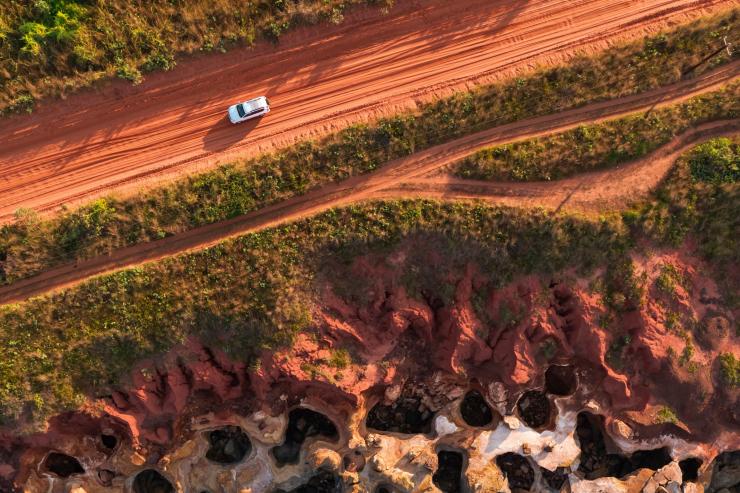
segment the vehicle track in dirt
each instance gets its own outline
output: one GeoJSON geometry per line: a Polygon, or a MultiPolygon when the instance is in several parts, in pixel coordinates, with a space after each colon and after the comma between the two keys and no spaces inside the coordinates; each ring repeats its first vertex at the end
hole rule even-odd
{"type": "Polygon", "coordinates": [[[737,0],[464,0],[411,0],[399,2],[388,17],[368,8],[349,15],[344,25],[306,28],[283,37],[279,46],[262,45],[255,49],[242,49],[185,60],[173,72],[152,74],[138,87],[119,81],[100,90],[82,92],[63,101],[45,101],[33,115],[0,120],[0,223],[9,221],[20,206],[45,211],[116,189],[130,190],[176,174],[206,167],[240,156],[253,155],[306,138],[323,134],[356,122],[414,107],[418,103],[475,83],[488,82],[536,64],[554,64],[579,51],[596,51],[619,39],[629,39],[679,21],[738,4],[737,0]],[[232,102],[259,94],[268,94],[275,110],[267,118],[234,126],[228,123],[224,110],[232,102]]]}
{"type": "Polygon", "coordinates": [[[740,62],[734,62],[697,78],[633,96],[593,104],[554,114],[524,120],[479,132],[393,161],[373,173],[354,177],[339,183],[331,184],[239,217],[180,233],[164,239],[115,250],[109,255],[58,266],[40,274],[0,288],[0,303],[16,302],[50,291],[73,285],[91,277],[194,250],[208,247],[229,238],[289,222],[333,208],[361,201],[382,198],[420,197],[446,199],[479,199],[511,205],[538,205],[551,206],[555,203],[569,202],[582,209],[594,209],[603,195],[611,201],[637,198],[636,185],[642,194],[652,187],[670,166],[671,160],[687,146],[702,139],[737,131],[738,121],[710,123],[688,132],[656,154],[627,166],[550,183],[498,183],[469,181],[433,176],[435,172],[484,147],[565,131],[583,123],[597,122],[652,108],[659,99],[661,105],[674,104],[691,96],[712,90],[737,78],[740,74],[740,62]],[[651,162],[665,153],[654,169],[651,162]],[[581,192],[572,192],[576,182],[581,192]],[[564,190],[557,190],[560,183],[564,190]]]}
{"type": "Polygon", "coordinates": [[[478,200],[498,205],[529,208],[540,207],[556,211],[564,210],[588,213],[619,210],[626,204],[644,197],[653,190],[667,174],[679,156],[695,145],[715,137],[737,135],[740,131],[740,120],[725,120],[706,123],[689,130],[644,158],[608,169],[587,172],[560,180],[536,182],[497,182],[463,179],[445,174],[427,178],[423,177],[410,180],[372,193],[369,198],[377,200],[402,199],[478,200]]]}

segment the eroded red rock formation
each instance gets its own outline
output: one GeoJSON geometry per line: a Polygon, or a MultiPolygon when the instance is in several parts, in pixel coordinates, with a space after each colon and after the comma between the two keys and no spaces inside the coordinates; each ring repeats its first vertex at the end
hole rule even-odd
{"type": "Polygon", "coordinates": [[[0,440],[0,489],[62,492],[277,491],[348,491],[562,491],[702,491],[719,491],[738,482],[738,457],[728,453],[739,448],[738,389],[722,383],[716,359],[719,352],[739,352],[740,340],[732,329],[735,315],[722,306],[716,287],[691,257],[668,253],[637,262],[646,291],[639,300],[625,300],[624,309],[614,312],[591,280],[565,273],[558,280],[529,276],[494,290],[473,264],[449,280],[456,287],[448,300],[424,291],[418,299],[410,295],[384,259],[359,258],[351,268],[354,276],[368,280],[364,303],[350,303],[327,281],[315,312],[315,332],[298,335],[292,347],[262,354],[258,365],[249,368],[201,341],[191,340],[156,361],[144,361],[131,372],[131,384],[82,409],[50,420],[47,432],[19,438],[6,429],[0,440]],[[685,282],[668,294],[655,285],[666,262],[678,269],[685,282]]]}

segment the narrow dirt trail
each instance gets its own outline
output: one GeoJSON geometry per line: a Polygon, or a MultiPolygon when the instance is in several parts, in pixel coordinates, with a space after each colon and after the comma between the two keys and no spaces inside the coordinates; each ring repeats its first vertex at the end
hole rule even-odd
{"type": "MultiPolygon", "coordinates": [[[[439,179],[418,180],[484,147],[565,131],[580,124],[612,119],[632,112],[648,110],[660,99],[662,105],[667,105],[713,89],[737,78],[740,73],[740,61],[722,67],[699,78],[633,96],[598,103],[555,114],[523,120],[470,135],[391,162],[374,173],[354,177],[266,207],[248,214],[188,231],[163,239],[116,250],[109,255],[59,266],[38,275],[0,288],[0,304],[19,301],[50,291],[70,286],[90,277],[210,246],[229,238],[313,215],[329,209],[365,200],[387,197],[473,198],[498,199],[503,203],[519,194],[529,193],[530,204],[540,198],[549,200],[545,194],[554,192],[560,182],[540,183],[501,184],[470,182],[445,184],[439,179]]],[[[610,187],[623,191],[623,199],[631,197],[633,182],[640,182],[639,178],[617,167],[615,176],[604,178],[610,187]],[[617,178],[629,181],[629,185],[620,188],[617,178]]],[[[696,135],[723,134],[729,128],[735,128],[737,122],[721,122],[696,131],[696,135]]],[[[688,132],[681,141],[691,141],[694,134],[688,132]]],[[[650,161],[652,156],[642,161],[646,167],[650,161]]]]}
{"type": "Polygon", "coordinates": [[[342,25],[301,30],[284,38],[279,46],[263,45],[254,50],[244,49],[187,60],[170,73],[151,74],[143,84],[133,87],[121,81],[97,92],[88,91],[59,102],[47,102],[31,116],[14,117],[0,122],[0,223],[10,220],[15,210],[24,207],[46,210],[117,188],[136,187],[153,178],[212,165],[239,155],[250,155],[404,107],[469,83],[491,80],[508,71],[538,63],[554,63],[578,49],[593,50],[615,40],[633,37],[673,22],[738,4],[736,0],[620,0],[418,0],[402,2],[387,17],[367,9],[342,25]],[[234,126],[225,119],[225,107],[235,101],[259,94],[268,94],[275,110],[265,119],[234,126]]]}
{"type": "Polygon", "coordinates": [[[371,193],[370,198],[380,200],[389,199],[481,200],[489,203],[517,207],[540,207],[553,210],[565,210],[589,213],[618,210],[626,204],[645,196],[654,189],[667,174],[679,156],[695,145],[715,137],[737,135],[740,131],[740,120],[728,120],[707,123],[688,131],[645,158],[612,168],[584,173],[565,179],[554,181],[509,183],[461,179],[450,175],[443,175],[426,178],[418,178],[371,193]]]}

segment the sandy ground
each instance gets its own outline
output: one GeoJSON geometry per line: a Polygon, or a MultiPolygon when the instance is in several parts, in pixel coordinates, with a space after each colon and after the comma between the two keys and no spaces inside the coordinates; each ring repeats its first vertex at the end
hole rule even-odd
{"type": "Polygon", "coordinates": [[[149,75],[144,83],[136,87],[121,81],[56,102],[46,101],[33,115],[14,117],[0,122],[0,222],[8,221],[20,206],[45,211],[115,189],[130,191],[153,182],[236,158],[255,154],[405,108],[474,83],[487,82],[537,64],[552,64],[581,51],[593,51],[617,40],[645,34],[673,23],[739,4],[725,0],[405,0],[385,16],[377,10],[362,9],[351,15],[343,25],[302,29],[285,37],[279,46],[262,45],[256,49],[238,49],[225,54],[212,54],[183,61],[173,72],[149,75]],[[234,126],[227,121],[225,111],[228,104],[260,94],[269,95],[274,111],[264,119],[234,126]]]}
{"type": "Polygon", "coordinates": [[[699,78],[641,94],[593,104],[560,113],[525,120],[487,130],[395,160],[376,172],[320,188],[301,196],[286,200],[234,219],[209,225],[156,241],[117,250],[108,255],[59,266],[36,276],[0,288],[0,303],[20,301],[49,291],[73,285],[93,276],[213,245],[228,238],[292,221],[336,207],[365,200],[381,198],[418,197],[450,199],[484,199],[491,202],[513,205],[540,205],[558,209],[564,205],[578,210],[599,209],[605,204],[618,204],[637,198],[657,185],[677,155],[689,145],[710,137],[738,132],[740,123],[736,121],[711,123],[689,132],[657,153],[630,165],[549,183],[485,183],[454,179],[436,174],[439,170],[484,147],[564,131],[585,122],[592,122],[614,118],[631,112],[644,111],[654,106],[657,99],[666,105],[715,88],[737,78],[740,73],[740,61],[720,68],[699,78]]]}

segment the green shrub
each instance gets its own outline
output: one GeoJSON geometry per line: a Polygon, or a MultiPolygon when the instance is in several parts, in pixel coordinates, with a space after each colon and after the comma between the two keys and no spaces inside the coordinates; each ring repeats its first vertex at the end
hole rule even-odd
{"type": "Polygon", "coordinates": [[[631,311],[641,307],[643,300],[645,287],[644,284],[644,278],[640,278],[636,275],[634,263],[628,256],[619,256],[610,263],[605,274],[605,294],[604,298],[608,307],[619,312],[631,311]]]}
{"type": "Polygon", "coordinates": [[[21,53],[33,57],[40,57],[42,46],[48,33],[48,29],[42,24],[32,22],[28,22],[20,26],[19,30],[23,44],[21,49],[21,53]]]}
{"type": "Polygon", "coordinates": [[[720,377],[725,384],[731,387],[740,386],[740,359],[737,359],[733,353],[723,353],[718,357],[720,362],[720,377]]]}
{"type": "Polygon", "coordinates": [[[135,67],[129,64],[119,65],[116,69],[116,73],[117,77],[134,82],[132,83],[137,84],[142,83],[143,77],[140,71],[135,67]]]}
{"type": "Polygon", "coordinates": [[[543,357],[546,361],[550,361],[556,355],[558,347],[557,342],[551,338],[548,338],[541,343],[539,347],[539,352],[543,357]]]}
{"type": "Polygon", "coordinates": [[[735,183],[740,177],[740,146],[727,138],[718,138],[696,147],[688,158],[692,177],[697,180],[714,184],[735,183]]]}
{"type": "Polygon", "coordinates": [[[683,277],[674,265],[667,263],[662,265],[660,273],[656,279],[656,286],[662,291],[673,296],[676,290],[676,286],[683,286],[683,277]]]}
{"type": "Polygon", "coordinates": [[[622,335],[614,339],[610,345],[605,356],[606,361],[614,370],[621,371],[623,368],[624,362],[623,358],[625,349],[628,347],[631,342],[631,337],[628,335],[622,335]]]}
{"type": "Polygon", "coordinates": [[[348,367],[351,363],[351,357],[349,353],[346,349],[335,349],[331,351],[331,356],[329,362],[328,361],[329,366],[339,369],[344,369],[348,367]]]}
{"type": "Polygon", "coordinates": [[[656,415],[656,424],[670,423],[675,424],[678,422],[678,418],[675,412],[671,408],[663,406],[656,415]]]}
{"type": "Polygon", "coordinates": [[[28,94],[21,94],[11,101],[9,105],[0,112],[0,114],[21,113],[32,113],[35,105],[35,99],[32,95],[28,94]]]}
{"type": "Polygon", "coordinates": [[[75,252],[85,245],[100,237],[113,219],[116,211],[108,202],[106,199],[98,199],[89,205],[79,209],[72,213],[63,216],[55,233],[59,245],[66,253],[75,252]]]}
{"type": "Polygon", "coordinates": [[[690,363],[695,353],[695,348],[691,340],[687,335],[685,345],[679,360],[679,365],[684,366],[690,363]]]}
{"type": "Polygon", "coordinates": [[[57,0],[50,3],[43,1],[34,2],[35,21],[23,22],[18,29],[21,41],[20,53],[38,59],[46,49],[48,44],[50,49],[58,49],[72,44],[76,38],[81,27],[81,21],[86,12],[85,8],[74,2],[57,0]]]}

